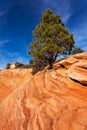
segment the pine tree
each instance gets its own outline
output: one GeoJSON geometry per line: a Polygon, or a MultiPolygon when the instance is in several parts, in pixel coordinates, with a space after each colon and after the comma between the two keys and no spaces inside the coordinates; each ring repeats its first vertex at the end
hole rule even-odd
{"type": "Polygon", "coordinates": [[[72,56],[74,54],[76,54],[84,52],[81,48],[75,47],[74,47],[71,52],[72,56]]]}
{"type": "Polygon", "coordinates": [[[32,43],[30,45],[30,51],[27,53],[30,54],[33,56],[32,63],[34,71],[36,66],[36,71],[43,69],[45,66],[49,64],[51,70],[52,66],[53,68],[53,64],[60,53],[61,54],[68,52],[69,54],[74,46],[74,44],[73,35],[68,33],[68,31],[65,27],[61,19],[60,15],[57,15],[53,13],[50,9],[47,9],[42,15],[41,19],[40,20],[40,24],[37,25],[35,30],[33,31],[33,35],[34,37],[32,43]],[[39,67],[37,70],[38,65],[39,67]]]}

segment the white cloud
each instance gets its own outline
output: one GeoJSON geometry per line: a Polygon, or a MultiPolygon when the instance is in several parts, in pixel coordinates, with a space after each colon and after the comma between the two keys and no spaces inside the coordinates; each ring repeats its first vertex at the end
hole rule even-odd
{"type": "Polygon", "coordinates": [[[2,25],[7,23],[7,15],[10,9],[13,5],[13,3],[10,3],[5,6],[6,7],[1,6],[0,9],[0,24],[2,27],[2,25]]]}
{"type": "Polygon", "coordinates": [[[5,9],[1,8],[0,11],[0,17],[1,17],[7,13],[9,9],[9,7],[8,5],[5,9]]]}
{"type": "Polygon", "coordinates": [[[68,14],[64,16],[63,21],[65,23],[67,23],[69,19],[72,15],[72,13],[66,13],[68,14]]]}
{"type": "Polygon", "coordinates": [[[87,31],[86,27],[87,29],[87,24],[85,20],[84,22],[77,27],[71,30],[74,32],[74,37],[76,44],[76,46],[80,47],[85,51],[87,51],[87,31]]]}
{"type": "Polygon", "coordinates": [[[55,12],[53,13],[60,14],[62,16],[64,24],[65,22],[66,24],[73,13],[71,9],[71,4],[70,0],[54,0],[56,1],[50,0],[43,0],[43,8],[50,8],[55,12]]]}
{"type": "Polygon", "coordinates": [[[4,15],[6,12],[7,11],[2,11],[4,10],[0,11],[0,17],[4,15]]]}
{"type": "Polygon", "coordinates": [[[58,8],[61,15],[63,19],[63,22],[66,23],[67,23],[69,19],[72,15],[73,13],[71,9],[71,2],[68,0],[64,0],[60,1],[60,3],[59,8],[58,8]]]}
{"type": "Polygon", "coordinates": [[[0,40],[0,47],[5,46],[3,45],[7,43],[11,41],[9,40],[0,40]]]}
{"type": "Polygon", "coordinates": [[[4,68],[5,67],[7,62],[8,62],[7,58],[4,56],[4,52],[3,55],[1,49],[0,52],[0,69],[4,68]]]}
{"type": "Polygon", "coordinates": [[[24,5],[28,6],[25,8],[29,7],[27,8],[32,7],[32,8],[35,7],[35,12],[34,13],[41,15],[42,12],[43,14],[43,11],[47,8],[49,8],[53,10],[55,12],[53,13],[60,14],[62,16],[64,24],[65,22],[66,24],[68,20],[72,14],[71,9],[71,1],[69,0],[38,0],[37,2],[38,6],[36,6],[36,1],[35,0],[31,1],[33,0],[21,0],[23,1],[19,0],[15,3],[18,4],[23,7],[24,5]]]}
{"type": "Polygon", "coordinates": [[[0,69],[2,69],[6,67],[7,63],[12,63],[16,61],[21,63],[28,64],[29,63],[29,59],[25,58],[27,57],[21,56],[22,55],[18,52],[11,52],[13,53],[1,50],[0,51],[0,69]]]}
{"type": "Polygon", "coordinates": [[[87,39],[87,31],[86,27],[87,29],[87,24],[85,20],[82,24],[81,24],[76,28],[74,28],[75,38],[77,42],[78,40],[78,42],[82,40],[87,39]]]}

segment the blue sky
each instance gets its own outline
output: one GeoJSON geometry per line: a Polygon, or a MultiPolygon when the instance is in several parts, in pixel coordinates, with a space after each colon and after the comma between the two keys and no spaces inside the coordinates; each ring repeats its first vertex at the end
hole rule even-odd
{"type": "Polygon", "coordinates": [[[28,48],[29,50],[28,44],[32,42],[32,32],[35,28],[35,27],[39,22],[41,15],[45,10],[46,8],[50,8],[54,13],[59,14],[60,14],[65,25],[69,30],[70,33],[74,33],[75,45],[81,48],[85,51],[87,51],[87,1],[85,0],[0,0],[0,68],[1,68],[5,67],[7,63],[11,63],[12,62],[17,61],[25,63],[29,63],[29,61],[31,57],[27,55],[28,48]]]}

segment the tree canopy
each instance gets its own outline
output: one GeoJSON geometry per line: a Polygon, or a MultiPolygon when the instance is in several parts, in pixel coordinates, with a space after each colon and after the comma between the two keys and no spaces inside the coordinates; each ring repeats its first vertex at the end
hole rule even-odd
{"type": "Polygon", "coordinates": [[[29,54],[33,56],[32,63],[31,61],[33,68],[33,70],[37,72],[38,70],[42,70],[46,65],[49,65],[51,70],[51,67],[52,69],[53,64],[58,56],[59,54],[63,54],[64,52],[64,54],[69,53],[69,55],[71,51],[74,46],[73,34],[71,34],[69,33],[67,28],[65,28],[65,27],[60,16],[60,15],[55,14],[49,9],[47,9],[42,15],[41,20],[40,18],[40,23],[38,24],[33,32],[33,40],[31,44],[30,45],[30,49],[28,53],[29,54]]]}

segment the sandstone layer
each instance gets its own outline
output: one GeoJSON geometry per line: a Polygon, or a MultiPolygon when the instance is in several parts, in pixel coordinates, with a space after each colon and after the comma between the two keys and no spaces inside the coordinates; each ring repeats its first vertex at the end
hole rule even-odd
{"type": "MultiPolygon", "coordinates": [[[[9,93],[8,96],[6,95],[0,104],[0,130],[87,130],[87,53],[82,53],[70,57],[54,64],[54,68],[51,70],[45,70],[41,72],[40,72],[33,76],[26,70],[26,73],[23,73],[23,78],[20,76],[21,83],[19,82],[18,81],[18,85],[14,91],[9,93]],[[26,82],[25,82],[24,78],[25,78],[28,72],[29,75],[26,82]]],[[[17,71],[19,75],[22,75],[23,70],[17,69],[17,70],[8,70],[8,74],[12,71],[15,76],[16,71],[17,71]]],[[[13,77],[14,81],[15,81],[18,80],[16,76],[13,77]]],[[[8,87],[3,85],[4,81],[3,79],[2,83],[2,87],[8,87]]],[[[12,88],[14,88],[14,82],[13,83],[12,88]]],[[[11,76],[9,79],[9,83],[11,81],[10,80],[11,76]]],[[[4,82],[8,82],[8,78],[7,80],[4,82]]],[[[7,91],[6,88],[5,91],[7,91]]]]}
{"type": "Polygon", "coordinates": [[[30,79],[31,75],[30,71],[31,73],[31,69],[5,69],[1,71],[0,72],[0,101],[2,101],[2,99],[3,99],[12,92],[19,87],[25,82],[30,79]]]}

